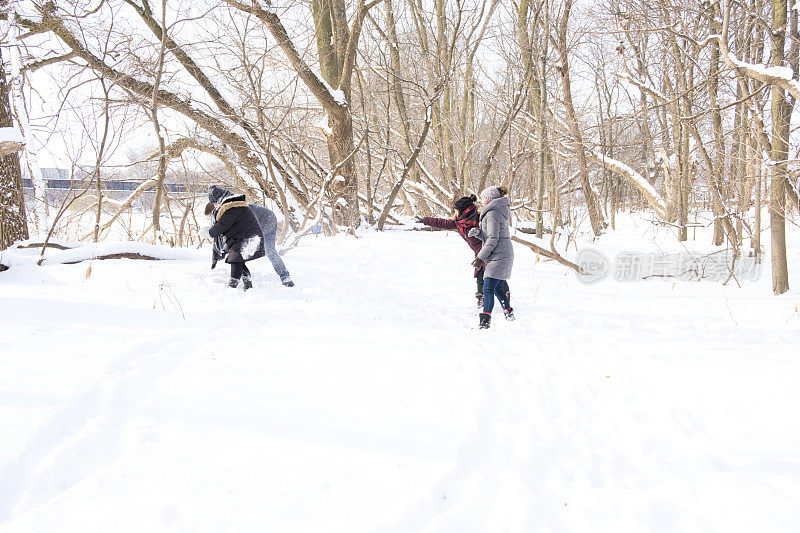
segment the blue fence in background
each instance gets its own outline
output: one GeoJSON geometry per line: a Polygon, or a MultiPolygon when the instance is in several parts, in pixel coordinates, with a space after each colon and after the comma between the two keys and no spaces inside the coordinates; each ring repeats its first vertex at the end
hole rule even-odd
{"type": "MultiPolygon", "coordinates": [[[[81,180],[59,179],[45,179],[45,189],[53,189],[68,190],[72,188],[76,190],[80,190],[93,185],[86,181],[81,180]]],[[[100,185],[103,190],[126,191],[132,191],[138,188],[142,182],[126,180],[103,180],[100,185]]],[[[191,187],[181,183],[164,183],[164,189],[169,192],[181,193],[196,192],[204,192],[208,189],[204,186],[191,187]]],[[[32,179],[23,179],[23,187],[33,189],[34,185],[32,179]]],[[[151,186],[145,190],[155,190],[155,186],[151,186]]]]}

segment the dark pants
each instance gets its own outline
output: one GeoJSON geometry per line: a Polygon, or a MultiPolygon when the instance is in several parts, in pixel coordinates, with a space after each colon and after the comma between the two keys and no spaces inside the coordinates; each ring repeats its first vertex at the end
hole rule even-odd
{"type": "Polygon", "coordinates": [[[494,304],[494,298],[496,295],[504,310],[510,308],[510,302],[508,294],[509,288],[507,281],[489,277],[484,279],[483,288],[483,293],[484,297],[483,302],[483,312],[491,314],[494,304]]]}
{"type": "Polygon", "coordinates": [[[480,268],[479,270],[478,268],[476,275],[477,293],[482,293],[483,291],[484,279],[484,273],[485,269],[484,268],[480,268]]]}
{"type": "Polygon", "coordinates": [[[285,265],[276,249],[276,240],[277,228],[264,235],[264,242],[266,254],[272,264],[275,271],[283,281],[283,278],[289,275],[289,273],[285,265]]]}
{"type": "Polygon", "coordinates": [[[230,264],[231,272],[230,277],[237,280],[241,278],[243,274],[246,277],[250,277],[251,274],[248,268],[244,262],[235,262],[230,264]]]}
{"type": "MultiPolygon", "coordinates": [[[[264,241],[265,251],[267,256],[271,262],[275,271],[282,280],[290,274],[276,249],[276,241],[277,227],[274,230],[264,234],[264,241]]],[[[221,236],[214,238],[214,246],[212,252],[212,257],[214,261],[225,258],[224,247],[221,236]]]]}

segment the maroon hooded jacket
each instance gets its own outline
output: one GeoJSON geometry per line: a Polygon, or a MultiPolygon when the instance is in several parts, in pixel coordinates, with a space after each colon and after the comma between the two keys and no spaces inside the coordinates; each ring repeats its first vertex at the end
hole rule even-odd
{"type": "Polygon", "coordinates": [[[479,214],[475,205],[471,205],[461,213],[455,220],[449,219],[426,217],[422,218],[422,223],[427,226],[449,230],[456,230],[467,243],[473,251],[476,256],[483,246],[483,242],[477,238],[468,236],[469,229],[479,227],[479,214]]]}

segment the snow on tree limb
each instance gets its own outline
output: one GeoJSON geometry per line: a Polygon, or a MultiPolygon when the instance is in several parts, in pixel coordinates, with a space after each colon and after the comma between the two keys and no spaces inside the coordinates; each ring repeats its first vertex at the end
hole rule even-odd
{"type": "Polygon", "coordinates": [[[427,201],[437,206],[445,212],[451,212],[452,207],[441,201],[437,197],[434,191],[421,182],[405,181],[403,185],[403,189],[409,192],[414,192],[427,201]]]}
{"type": "Polygon", "coordinates": [[[515,235],[511,235],[511,240],[526,246],[538,254],[551,259],[555,260],[561,264],[570,268],[580,275],[584,275],[585,273],[580,266],[566,259],[553,249],[549,251],[534,243],[521,238],[515,235]]]}
{"type": "Polygon", "coordinates": [[[626,81],[632,84],[650,96],[661,104],[665,104],[669,103],[669,99],[659,92],[651,88],[644,83],[625,73],[615,71],[612,74],[617,77],[626,81]]]}
{"type": "MultiPolygon", "coordinates": [[[[430,198],[438,198],[440,202],[444,202],[446,203],[452,200],[452,193],[444,188],[436,179],[419,158],[416,161],[417,168],[419,168],[421,178],[427,181],[430,189],[426,188],[423,190],[431,192],[434,194],[429,194],[430,198]]],[[[406,185],[410,187],[422,190],[420,187],[416,187],[416,183],[412,182],[406,182],[406,185]]],[[[446,209],[450,209],[448,206],[446,209]]]]}
{"type": "MultiPolygon", "coordinates": [[[[604,155],[596,151],[587,149],[586,152],[588,156],[609,170],[619,175],[640,191],[646,198],[650,207],[655,210],[658,216],[665,220],[667,216],[667,206],[664,200],[647,180],[629,166],[620,161],[604,155]]],[[[614,74],[619,77],[626,80],[648,92],[656,99],[665,102],[666,98],[655,91],[651,91],[642,83],[625,74],[615,72],[614,74]]]]}
{"type": "Polygon", "coordinates": [[[800,83],[794,78],[795,74],[791,67],[783,66],[767,66],[741,61],[728,47],[728,32],[730,24],[731,10],[731,0],[722,0],[722,11],[723,17],[721,34],[710,35],[698,45],[702,47],[715,40],[719,43],[720,53],[722,58],[728,66],[749,77],[763,82],[767,84],[775,85],[786,90],[796,99],[800,99],[800,83]]]}
{"type": "Polygon", "coordinates": [[[766,66],[759,64],[748,63],[738,59],[735,54],[727,49],[727,43],[724,44],[720,36],[711,36],[720,41],[720,48],[721,54],[727,65],[737,70],[746,76],[771,85],[775,85],[786,90],[796,99],[800,99],[800,84],[797,80],[793,79],[794,73],[790,67],[786,66],[766,66]]]}
{"type": "Polygon", "coordinates": [[[667,208],[664,200],[647,180],[633,169],[622,162],[597,152],[590,150],[586,152],[599,163],[609,170],[618,174],[641,192],[645,197],[650,207],[655,210],[658,216],[663,219],[666,219],[667,208]]]}
{"type": "Polygon", "coordinates": [[[346,111],[347,103],[336,97],[330,87],[302,58],[291,39],[279,16],[268,1],[266,7],[259,5],[248,5],[235,0],[223,0],[227,4],[244,12],[252,14],[264,23],[300,78],[320,103],[329,113],[338,115],[346,111]]]}

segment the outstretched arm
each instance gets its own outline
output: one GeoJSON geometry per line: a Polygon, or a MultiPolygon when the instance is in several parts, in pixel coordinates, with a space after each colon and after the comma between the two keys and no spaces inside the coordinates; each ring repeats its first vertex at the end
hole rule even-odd
{"type": "Polygon", "coordinates": [[[454,220],[450,219],[427,217],[422,217],[422,223],[427,226],[443,229],[450,230],[457,230],[457,226],[454,220]]]}

